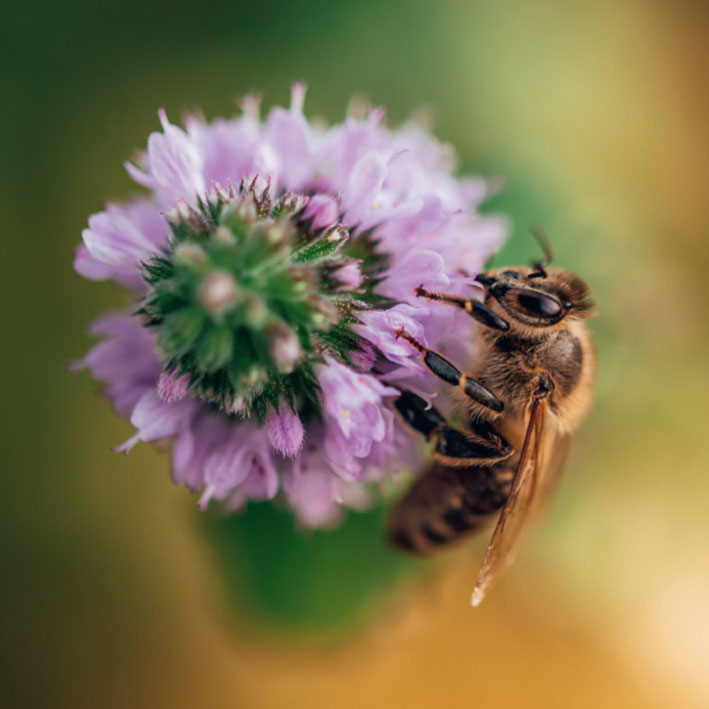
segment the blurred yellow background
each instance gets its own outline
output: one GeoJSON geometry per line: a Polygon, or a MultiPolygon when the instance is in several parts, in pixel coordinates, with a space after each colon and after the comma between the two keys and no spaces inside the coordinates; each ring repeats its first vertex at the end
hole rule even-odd
{"type": "Polygon", "coordinates": [[[71,2],[63,4],[32,1],[0,9],[3,101],[0,164],[3,279],[2,412],[4,492],[1,511],[2,705],[24,707],[429,707],[709,707],[709,454],[707,446],[708,176],[707,5],[687,2],[534,2],[283,2],[71,2]],[[88,349],[85,324],[104,309],[124,302],[116,289],[83,281],[71,271],[72,252],[88,216],[109,199],[134,192],[121,164],[157,125],[155,110],[164,105],[173,118],[196,104],[210,117],[231,112],[235,95],[263,88],[267,104],[286,101],[292,79],[308,80],[307,112],[339,121],[350,94],[363,89],[397,123],[423,104],[433,112],[436,134],[457,146],[464,170],[507,176],[507,191],[495,206],[514,217],[514,233],[499,262],[530,259],[535,249],[525,227],[541,221],[552,236],[559,263],[589,278],[601,313],[594,323],[601,358],[596,407],[577,439],[550,519],[528,541],[517,563],[477,612],[467,604],[484,539],[432,563],[429,572],[406,578],[371,611],[368,623],[348,633],[285,632],[243,613],[234,620],[212,548],[201,534],[193,497],[169,484],[167,457],[143,444],[127,459],[109,451],[130,434],[86,377],[70,378],[62,366],[88,349]]]}

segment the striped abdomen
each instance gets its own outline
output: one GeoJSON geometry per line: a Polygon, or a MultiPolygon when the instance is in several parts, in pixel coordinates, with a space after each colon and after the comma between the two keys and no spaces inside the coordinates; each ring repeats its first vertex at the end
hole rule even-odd
{"type": "Polygon", "coordinates": [[[396,504],[391,513],[389,523],[390,538],[395,545],[410,552],[424,554],[431,552],[462,537],[486,521],[489,516],[502,508],[509,493],[514,469],[507,462],[494,467],[449,467],[436,463],[416,481],[402,499],[396,504]]]}

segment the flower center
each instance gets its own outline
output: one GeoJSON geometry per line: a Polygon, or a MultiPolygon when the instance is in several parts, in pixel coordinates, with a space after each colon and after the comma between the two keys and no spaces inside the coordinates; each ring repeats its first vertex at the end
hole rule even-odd
{"type": "Polygon", "coordinates": [[[242,182],[237,190],[216,187],[193,208],[183,201],[165,215],[173,234],[168,248],[144,265],[143,277],[150,287],[139,312],[145,319],[145,325],[155,329],[164,370],[188,379],[189,393],[230,413],[247,415],[253,410],[262,418],[271,404],[275,409],[282,398],[295,407],[318,406],[317,387],[312,368],[326,353],[348,363],[348,353],[359,349],[360,339],[349,326],[357,321],[355,313],[374,299],[368,279],[357,278],[353,271],[361,268],[360,277],[372,263],[381,271],[381,258],[376,256],[370,234],[351,235],[332,213],[335,201],[320,195],[316,198],[286,192],[273,199],[266,183],[257,179],[242,182]],[[320,198],[331,203],[310,214],[307,204],[320,198]]]}

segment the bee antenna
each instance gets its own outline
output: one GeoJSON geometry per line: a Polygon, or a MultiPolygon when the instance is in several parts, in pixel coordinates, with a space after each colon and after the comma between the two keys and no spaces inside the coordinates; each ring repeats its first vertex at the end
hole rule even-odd
{"type": "Polygon", "coordinates": [[[528,275],[529,278],[535,278],[539,277],[546,278],[547,274],[545,268],[553,261],[553,252],[547,235],[543,228],[539,226],[533,226],[530,230],[544,252],[545,258],[540,261],[532,262],[536,271],[528,275]]]}

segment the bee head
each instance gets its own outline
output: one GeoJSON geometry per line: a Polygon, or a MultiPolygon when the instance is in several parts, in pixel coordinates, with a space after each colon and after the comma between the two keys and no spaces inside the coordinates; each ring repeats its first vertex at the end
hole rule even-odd
{"type": "Polygon", "coordinates": [[[559,268],[545,268],[542,276],[537,264],[532,268],[522,266],[492,270],[475,278],[486,288],[486,304],[494,306],[496,302],[502,310],[501,314],[523,325],[538,328],[553,326],[570,316],[587,317],[594,306],[589,297],[589,289],[585,282],[570,272],[559,268]]]}
{"type": "Polygon", "coordinates": [[[541,228],[535,227],[532,232],[544,252],[544,258],[533,263],[532,267],[516,267],[492,270],[484,274],[479,274],[475,279],[487,289],[486,302],[495,301],[500,305],[505,314],[523,325],[540,328],[552,326],[558,323],[568,316],[588,317],[593,307],[587,284],[569,271],[557,268],[547,268],[554,257],[547,235],[541,228]]]}

